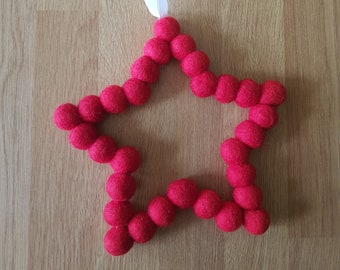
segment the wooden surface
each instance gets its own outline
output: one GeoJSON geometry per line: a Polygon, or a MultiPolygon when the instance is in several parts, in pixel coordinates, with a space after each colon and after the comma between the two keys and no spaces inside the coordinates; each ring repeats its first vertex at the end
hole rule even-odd
{"type": "MultiPolygon", "coordinates": [[[[252,160],[258,170],[258,183],[264,191],[264,205],[271,214],[272,224],[268,232],[260,237],[249,236],[243,229],[231,234],[221,233],[212,220],[203,221],[196,218],[191,211],[180,212],[174,224],[166,229],[159,230],[152,241],[144,245],[135,245],[127,255],[118,258],[107,256],[102,245],[102,239],[107,227],[102,218],[102,208],[108,200],[104,190],[105,181],[110,173],[109,166],[95,164],[87,158],[87,153],[72,149],[67,142],[67,133],[57,130],[51,121],[55,107],[64,102],[76,102],[85,95],[98,93],[106,84],[121,84],[128,78],[130,65],[142,52],[142,46],[152,35],[153,19],[144,6],[143,1],[93,0],[43,0],[11,1],[1,0],[0,5],[0,44],[1,133],[0,156],[0,269],[258,269],[340,269],[340,121],[340,90],[339,86],[340,66],[340,3],[336,0],[238,1],[170,0],[170,12],[179,20],[183,31],[193,36],[199,48],[210,56],[212,70],[217,73],[229,73],[241,78],[250,77],[259,82],[269,79],[278,79],[285,83],[288,90],[288,100],[279,110],[280,122],[268,135],[265,146],[253,153],[252,160]]],[[[223,139],[232,135],[235,125],[246,117],[246,112],[233,105],[221,106],[211,98],[202,100],[195,98],[189,90],[188,82],[175,61],[162,68],[159,82],[153,86],[151,100],[143,107],[130,109],[121,116],[112,116],[100,126],[102,130],[115,137],[120,145],[132,145],[139,149],[143,159],[142,167],[136,174],[139,188],[132,201],[143,208],[152,197],[165,191],[167,185],[171,180],[181,177],[191,177],[202,187],[216,189],[225,199],[231,194],[224,177],[225,167],[219,156],[219,146],[223,139]]]]}

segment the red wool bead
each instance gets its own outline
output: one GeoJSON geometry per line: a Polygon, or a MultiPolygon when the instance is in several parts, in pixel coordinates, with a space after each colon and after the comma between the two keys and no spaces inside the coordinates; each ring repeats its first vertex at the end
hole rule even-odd
{"type": "Polygon", "coordinates": [[[235,201],[238,205],[244,209],[249,210],[251,210],[259,208],[262,202],[262,192],[259,187],[255,186],[256,185],[252,185],[250,186],[239,188],[235,188],[233,192],[233,197],[235,201]]]}
{"type": "Polygon", "coordinates": [[[182,60],[181,64],[181,68],[184,73],[189,77],[193,77],[203,72],[208,70],[210,62],[208,56],[203,52],[197,50],[189,54],[182,60]]]}
{"type": "Polygon", "coordinates": [[[267,81],[262,84],[262,93],[260,101],[261,104],[265,104],[270,105],[277,106],[283,103],[286,99],[286,89],[280,82],[274,81],[267,81]]]}
{"type": "Polygon", "coordinates": [[[255,182],[256,176],[256,171],[253,165],[249,164],[238,164],[236,165],[231,165],[228,167],[226,175],[229,182],[231,186],[235,188],[240,187],[245,187],[251,185],[255,182]]]}
{"type": "Polygon", "coordinates": [[[216,216],[218,214],[222,207],[222,202],[218,194],[215,192],[211,190],[202,190],[199,195],[193,207],[194,213],[199,217],[205,219],[209,219],[216,216]]]}
{"type": "Polygon", "coordinates": [[[251,148],[257,148],[261,146],[264,142],[265,138],[265,130],[260,127],[253,122],[249,120],[248,120],[241,122],[236,128],[235,133],[235,137],[239,139],[242,142],[251,148]]]}
{"type": "Polygon", "coordinates": [[[133,207],[131,203],[127,201],[125,202],[117,202],[111,201],[105,205],[103,214],[104,218],[104,219],[108,224],[112,226],[123,225],[127,225],[132,217],[134,213],[133,207]]]}
{"type": "Polygon", "coordinates": [[[229,103],[235,100],[238,90],[240,86],[240,82],[234,77],[230,75],[221,75],[218,79],[217,87],[216,89],[215,96],[216,100],[220,102],[221,103],[229,103]]]}
{"type": "Polygon", "coordinates": [[[266,105],[258,104],[251,108],[249,112],[249,119],[261,127],[267,129],[273,127],[278,121],[278,114],[274,108],[268,105],[266,105]]]}
{"type": "Polygon", "coordinates": [[[159,71],[158,64],[149,57],[147,56],[142,56],[135,61],[131,67],[131,75],[132,77],[140,80],[145,82],[152,83],[157,81],[159,75],[159,71]]]}
{"type": "Polygon", "coordinates": [[[185,57],[190,53],[196,50],[196,44],[194,40],[191,36],[184,34],[180,34],[174,38],[171,42],[170,46],[172,55],[175,59],[180,60],[181,60],[185,57]]]}
{"type": "Polygon", "coordinates": [[[129,103],[133,105],[138,106],[142,105],[146,103],[150,96],[150,88],[148,84],[140,80],[134,78],[130,78],[132,79],[127,80],[122,87],[129,103]]]}
{"type": "Polygon", "coordinates": [[[56,126],[60,129],[65,130],[70,130],[74,128],[79,125],[82,121],[82,120],[77,107],[74,105],[69,103],[65,103],[57,107],[54,113],[54,122],[56,126]]]}
{"type": "Polygon", "coordinates": [[[157,38],[153,38],[149,40],[145,43],[144,50],[144,54],[149,57],[154,61],[159,64],[165,64],[169,62],[171,58],[171,56],[170,47],[168,43],[161,39],[157,38]]]}
{"type": "Polygon", "coordinates": [[[99,135],[97,130],[95,126],[93,124],[87,123],[83,123],[72,129],[69,135],[69,141],[72,146],[76,148],[81,150],[85,150],[89,149],[91,145],[95,142],[99,135]]]}
{"type": "Polygon", "coordinates": [[[127,98],[122,88],[116,85],[111,85],[102,90],[101,94],[100,95],[100,100],[104,109],[109,113],[115,114],[123,112],[126,108],[128,104],[127,98]]]}
{"type": "Polygon", "coordinates": [[[176,211],[175,207],[167,197],[163,196],[158,196],[153,199],[149,204],[148,209],[148,214],[152,220],[157,226],[161,227],[165,227],[170,225],[175,219],[176,215],[176,211]]]}
{"type": "Polygon", "coordinates": [[[211,72],[207,71],[203,72],[196,76],[191,78],[190,83],[190,87],[193,93],[198,97],[203,98],[208,97],[214,94],[216,90],[216,86],[217,82],[216,76],[211,72]]]}
{"type": "Polygon", "coordinates": [[[244,213],[244,226],[245,228],[250,234],[255,235],[260,235],[264,233],[268,229],[270,222],[270,218],[267,212],[263,209],[259,209],[255,210],[251,210],[247,211],[247,209],[244,213]]]}
{"type": "Polygon", "coordinates": [[[130,235],[129,234],[127,226],[121,226],[115,226],[108,230],[104,237],[104,247],[105,249],[110,255],[115,256],[119,256],[124,254],[128,252],[132,247],[134,243],[134,242],[130,235]]]}
{"type": "Polygon", "coordinates": [[[148,214],[144,212],[140,212],[135,215],[130,221],[128,225],[129,235],[133,238],[135,242],[139,243],[143,243],[147,242],[152,239],[156,231],[156,226],[148,215],[148,214]]]}
{"type": "Polygon", "coordinates": [[[106,163],[110,162],[113,158],[115,154],[115,152],[117,148],[115,141],[110,137],[105,135],[102,135],[94,142],[88,150],[89,157],[94,161],[100,163],[106,163]]]}
{"type": "Polygon", "coordinates": [[[225,163],[230,164],[239,164],[246,163],[248,160],[250,154],[250,150],[248,146],[247,146],[238,139],[234,138],[229,138],[223,142],[221,146],[220,151],[221,156],[225,163]]]}
{"type": "Polygon", "coordinates": [[[194,204],[198,196],[199,191],[198,190],[194,181],[187,179],[180,179],[172,182],[168,187],[167,192],[167,196],[174,205],[182,209],[186,209],[192,207],[194,204]]]}
{"type": "Polygon", "coordinates": [[[136,183],[135,179],[131,176],[126,174],[118,173],[113,173],[108,179],[106,183],[106,189],[107,193],[113,201],[128,201],[134,194],[136,190],[136,183]]]}
{"type": "Polygon", "coordinates": [[[78,105],[78,109],[81,116],[84,121],[91,122],[97,122],[101,121],[104,117],[105,115],[105,111],[102,105],[99,97],[94,95],[90,95],[81,99],[78,105]]]}
{"type": "Polygon", "coordinates": [[[176,19],[172,17],[168,16],[157,20],[154,25],[154,35],[159,38],[169,42],[175,38],[180,32],[180,26],[176,19]]]}
{"type": "Polygon", "coordinates": [[[135,148],[127,146],[128,147],[123,147],[118,149],[115,154],[114,157],[110,163],[111,166],[115,173],[131,173],[138,169],[140,165],[141,161],[138,151],[135,148]]]}
{"type": "Polygon", "coordinates": [[[254,81],[250,79],[244,79],[242,81],[235,100],[236,104],[241,107],[244,108],[250,107],[255,105],[259,103],[261,96],[261,86],[259,85],[254,81]]]}
{"type": "Polygon", "coordinates": [[[236,230],[242,225],[243,219],[243,213],[241,208],[234,202],[224,202],[223,207],[220,212],[219,212],[215,218],[215,221],[219,229],[220,229],[225,232],[231,232],[236,230]]]}

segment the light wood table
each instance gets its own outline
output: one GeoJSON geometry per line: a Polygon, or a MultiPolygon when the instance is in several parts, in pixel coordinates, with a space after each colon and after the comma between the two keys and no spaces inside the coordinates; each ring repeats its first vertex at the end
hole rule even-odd
{"type": "MultiPolygon", "coordinates": [[[[272,224],[267,233],[260,237],[252,237],[242,229],[229,234],[218,231],[213,220],[205,221],[197,219],[191,210],[178,212],[177,220],[168,228],[159,230],[149,244],[137,245],[125,256],[111,257],[103,250],[102,238],[108,227],[102,219],[102,208],[109,199],[105,192],[105,182],[111,171],[109,166],[96,164],[89,159],[86,152],[72,149],[68,143],[67,133],[56,129],[52,120],[54,110],[60,103],[69,102],[77,103],[81,97],[90,94],[98,94],[105,85],[123,83],[129,76],[129,68],[134,60],[142,54],[143,43],[152,36],[152,26],[155,20],[146,10],[143,1],[93,0],[35,0],[18,1],[2,0],[0,6],[1,82],[0,207],[0,269],[148,269],[340,269],[340,79],[340,2],[335,0],[239,1],[170,0],[170,12],[179,20],[183,31],[193,36],[199,48],[210,56],[211,70],[218,74],[229,73],[241,78],[252,78],[259,82],[269,79],[281,80],[288,88],[288,101],[279,108],[280,122],[269,132],[264,146],[252,154],[251,160],[258,170],[257,182],[264,192],[264,206],[271,214],[272,224]]],[[[164,193],[168,183],[176,178],[189,177],[195,180],[201,188],[214,188],[227,200],[231,191],[225,179],[225,166],[219,156],[219,147],[224,138],[232,136],[234,128],[248,113],[233,105],[220,105],[213,98],[201,99],[194,97],[189,88],[189,80],[181,73],[178,63],[174,61],[161,69],[160,79],[152,88],[152,96],[146,106],[130,109],[121,116],[110,116],[99,128],[116,139],[119,145],[133,145],[140,151],[143,161],[141,169],[135,174],[139,187],[132,202],[143,209],[155,195],[164,193]]]]}

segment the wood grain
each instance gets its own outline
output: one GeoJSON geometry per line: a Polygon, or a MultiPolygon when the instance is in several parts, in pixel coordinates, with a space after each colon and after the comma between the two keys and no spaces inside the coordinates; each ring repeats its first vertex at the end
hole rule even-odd
{"type": "Polygon", "coordinates": [[[91,11],[97,11],[98,9],[98,0],[36,0],[36,6],[37,10],[61,11],[78,11],[82,10],[91,11]]]}
{"type": "Polygon", "coordinates": [[[314,236],[327,237],[340,237],[339,219],[340,215],[339,190],[340,186],[339,179],[339,139],[340,135],[339,106],[340,91],[339,86],[339,62],[335,19],[334,4],[330,1],[313,1],[303,4],[301,2],[291,1],[291,5],[286,7],[286,15],[295,14],[286,24],[286,41],[286,69],[287,85],[291,92],[291,97],[288,102],[289,108],[287,118],[290,123],[289,134],[287,146],[289,150],[289,173],[288,177],[289,187],[289,208],[291,220],[289,224],[289,232],[292,237],[310,237],[314,236]]]}
{"type": "Polygon", "coordinates": [[[33,139],[31,135],[32,126],[32,120],[34,77],[34,64],[35,60],[34,47],[35,38],[34,15],[34,6],[32,1],[25,1],[20,4],[16,1],[0,1],[0,85],[0,136],[1,140],[0,147],[0,241],[1,245],[0,252],[0,269],[27,269],[28,254],[30,214],[30,191],[32,180],[30,174],[32,166],[32,143],[33,139]]]}
{"type": "MultiPolygon", "coordinates": [[[[266,234],[260,237],[250,237],[243,229],[231,234],[222,233],[216,227],[213,220],[205,221],[197,219],[191,211],[179,212],[175,223],[168,228],[159,230],[153,240],[144,245],[135,245],[127,255],[116,258],[107,255],[102,246],[102,239],[107,227],[102,218],[102,208],[108,200],[104,187],[111,168],[91,162],[85,152],[74,150],[68,145],[66,133],[56,129],[51,119],[56,106],[64,102],[76,103],[85,95],[98,93],[106,84],[122,84],[128,78],[130,65],[142,53],[143,43],[152,36],[153,19],[144,6],[143,1],[96,0],[88,1],[27,0],[23,1],[0,1],[1,14],[0,23],[1,142],[0,147],[0,269],[243,269],[340,269],[340,225],[340,120],[340,63],[339,59],[340,29],[340,4],[336,0],[240,1],[188,1],[170,0],[170,11],[179,21],[183,31],[193,36],[199,48],[209,54],[212,70],[217,73],[229,73],[241,78],[249,77],[261,82],[267,79],[276,79],[284,82],[288,90],[288,100],[279,110],[280,122],[268,135],[264,146],[252,154],[252,162],[258,170],[258,183],[264,191],[264,207],[271,213],[272,225],[266,234]]],[[[143,161],[142,166],[135,175],[139,186],[132,202],[139,208],[144,208],[153,196],[164,193],[167,185],[171,180],[182,177],[192,177],[200,187],[216,189],[225,200],[231,195],[224,176],[225,167],[219,156],[219,144],[227,137],[232,136],[234,128],[248,113],[233,105],[224,106],[211,99],[197,99],[190,93],[188,80],[181,72],[176,61],[161,68],[160,80],[152,86],[152,96],[145,106],[131,109],[119,116],[110,116],[100,126],[101,131],[113,136],[120,145],[133,145],[140,151],[143,161]]]]}

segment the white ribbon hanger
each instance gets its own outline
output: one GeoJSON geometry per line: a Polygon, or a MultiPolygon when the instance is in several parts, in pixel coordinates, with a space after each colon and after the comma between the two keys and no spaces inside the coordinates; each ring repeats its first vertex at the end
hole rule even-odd
{"type": "Polygon", "coordinates": [[[168,15],[168,4],[167,0],[144,0],[145,3],[150,13],[154,16],[158,18],[164,17],[168,15]]]}

